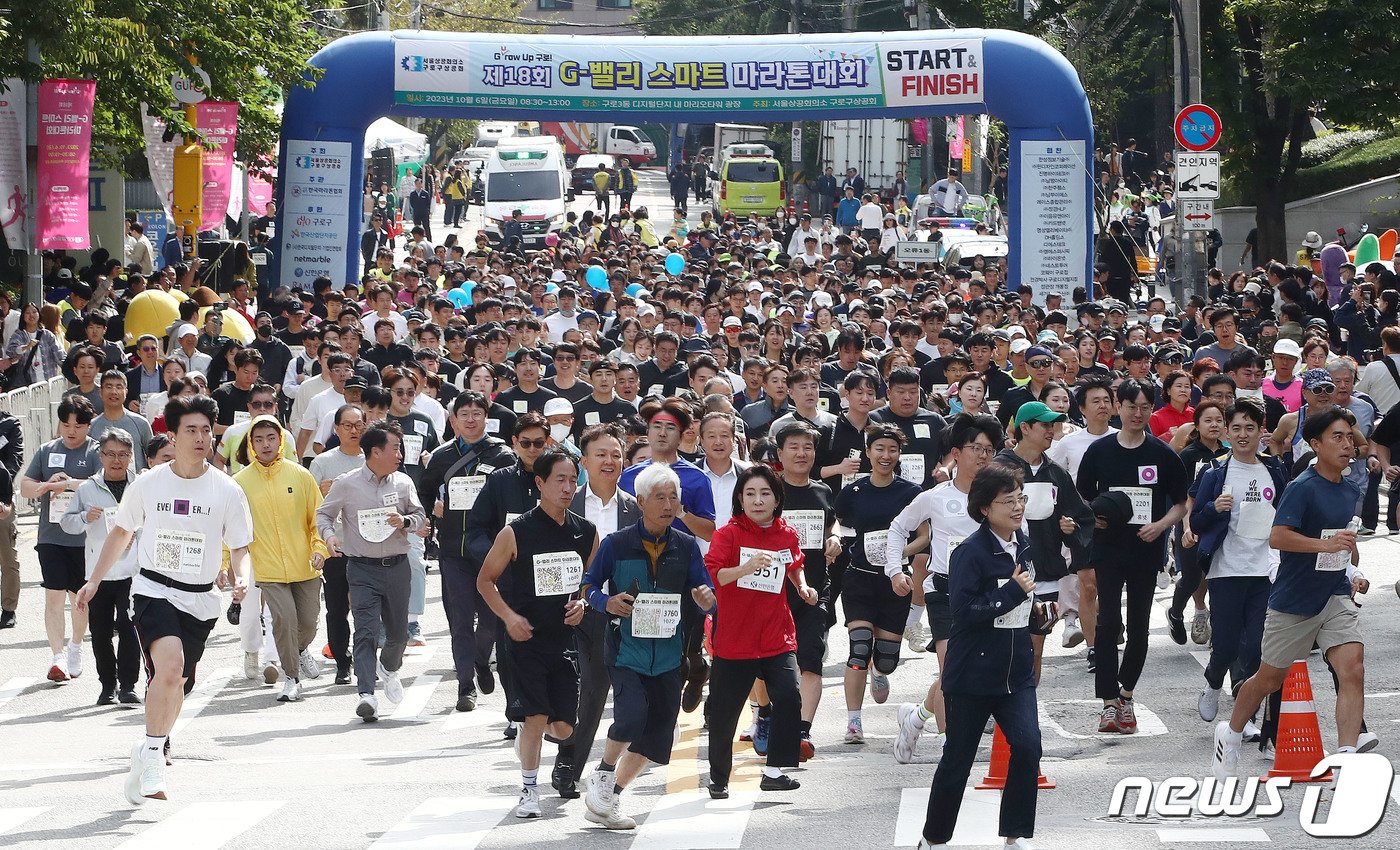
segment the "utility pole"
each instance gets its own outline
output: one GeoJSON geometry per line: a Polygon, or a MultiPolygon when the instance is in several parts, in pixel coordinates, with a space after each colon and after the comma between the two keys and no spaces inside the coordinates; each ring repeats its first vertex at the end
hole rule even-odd
{"type": "MultiPolygon", "coordinates": [[[[183,144],[174,152],[172,213],[176,226],[184,228],[182,243],[184,257],[188,260],[198,257],[197,234],[202,224],[203,186],[203,149],[196,134],[186,134],[183,138],[183,144]]],[[[185,121],[191,128],[197,125],[197,100],[189,98],[184,107],[185,121]]],[[[188,44],[185,55],[193,69],[198,69],[198,58],[195,54],[193,46],[188,44]]],[[[191,85],[199,85],[192,78],[191,85]]]]}
{"type": "Polygon", "coordinates": [[[856,28],[856,4],[857,0],[842,0],[842,32],[853,32],[856,28]]]}
{"type": "MultiPolygon", "coordinates": [[[[1174,61],[1177,84],[1174,88],[1177,113],[1187,105],[1201,102],[1201,55],[1200,0],[1180,0],[1172,5],[1178,28],[1174,61]]],[[[1176,218],[1177,248],[1177,274],[1171,289],[1179,307],[1184,305],[1186,298],[1202,290],[1201,279],[1204,264],[1202,234],[1184,229],[1178,200],[1178,212],[1176,218]]]]}

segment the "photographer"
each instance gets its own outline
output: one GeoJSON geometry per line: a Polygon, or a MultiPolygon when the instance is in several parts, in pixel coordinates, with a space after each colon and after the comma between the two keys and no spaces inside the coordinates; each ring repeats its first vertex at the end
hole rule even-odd
{"type": "Polygon", "coordinates": [[[1356,387],[1356,392],[1364,394],[1374,400],[1379,410],[1387,411],[1387,417],[1396,404],[1400,404],[1400,329],[1392,325],[1384,328],[1379,335],[1383,356],[1378,358],[1366,357],[1365,359],[1374,361],[1367,364],[1356,387]]]}

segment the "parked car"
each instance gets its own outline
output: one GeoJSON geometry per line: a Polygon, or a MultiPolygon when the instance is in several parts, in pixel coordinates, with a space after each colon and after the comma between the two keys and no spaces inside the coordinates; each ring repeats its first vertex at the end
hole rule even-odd
{"type": "Polygon", "coordinates": [[[571,183],[575,193],[593,192],[595,188],[593,178],[600,167],[607,169],[611,174],[616,174],[617,168],[617,162],[615,156],[608,154],[580,154],[571,170],[571,183]]]}

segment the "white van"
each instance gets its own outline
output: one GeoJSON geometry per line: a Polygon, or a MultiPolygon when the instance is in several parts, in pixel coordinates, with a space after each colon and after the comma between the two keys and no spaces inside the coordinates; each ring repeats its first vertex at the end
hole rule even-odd
{"type": "Polygon", "coordinates": [[[485,230],[493,241],[500,239],[504,223],[516,209],[520,210],[526,246],[541,247],[548,232],[560,232],[565,224],[566,203],[572,200],[573,191],[570,185],[570,173],[565,166],[563,149],[553,136],[517,137],[501,138],[486,160],[484,199],[485,230]]]}

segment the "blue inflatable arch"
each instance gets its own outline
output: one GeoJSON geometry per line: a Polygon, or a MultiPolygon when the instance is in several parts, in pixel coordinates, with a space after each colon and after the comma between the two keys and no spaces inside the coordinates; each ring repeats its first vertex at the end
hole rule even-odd
{"type": "Polygon", "coordinates": [[[605,120],[634,123],[733,122],[764,123],[841,118],[904,117],[991,113],[1009,127],[1010,286],[1032,285],[1040,302],[1047,291],[1067,295],[1090,279],[1092,256],[1092,121],[1087,97],[1072,65],[1044,41],[1022,34],[992,29],[717,37],[633,37],[376,31],[344,37],[323,48],[311,61],[325,72],[314,88],[293,90],[284,109],[277,190],[280,279],[286,284],[309,286],[313,276],[326,273],[338,282],[359,279],[364,135],[370,123],[383,115],[516,120],[605,120]]]}

